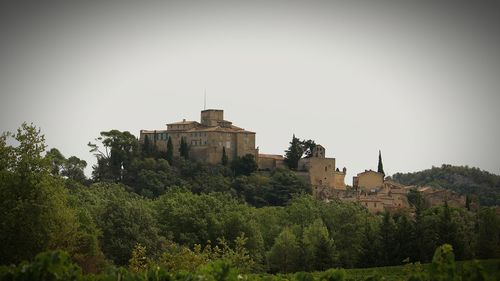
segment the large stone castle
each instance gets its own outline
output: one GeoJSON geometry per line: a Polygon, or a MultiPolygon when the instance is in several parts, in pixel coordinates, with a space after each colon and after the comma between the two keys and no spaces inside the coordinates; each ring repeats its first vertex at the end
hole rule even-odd
{"type": "Polygon", "coordinates": [[[189,147],[189,155],[190,159],[201,162],[212,164],[221,163],[223,149],[230,160],[249,154],[253,155],[257,160],[258,156],[258,149],[255,148],[255,132],[248,131],[234,125],[230,121],[224,120],[223,110],[211,109],[201,111],[201,122],[183,120],[178,122],[166,124],[167,128],[162,130],[140,130],[140,142],[144,143],[146,137],[155,146],[158,151],[166,151],[168,138],[170,137],[173,145],[173,154],[175,158],[180,156],[179,149],[182,137],[186,141],[189,147]]]}

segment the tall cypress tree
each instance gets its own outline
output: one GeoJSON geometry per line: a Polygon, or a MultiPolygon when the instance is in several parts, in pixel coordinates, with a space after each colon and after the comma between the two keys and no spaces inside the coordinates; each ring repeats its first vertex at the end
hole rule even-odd
{"type": "Polygon", "coordinates": [[[381,152],[379,149],[379,157],[378,164],[378,168],[377,172],[384,174],[385,177],[385,173],[383,169],[382,157],[381,156],[381,152]]]}
{"type": "Polygon", "coordinates": [[[144,142],[142,148],[143,152],[142,150],[144,156],[149,157],[150,155],[151,150],[151,146],[150,141],[148,135],[145,135],[144,140],[144,142]]]}
{"type": "Polygon", "coordinates": [[[180,155],[182,157],[186,159],[188,159],[189,155],[188,156],[189,152],[188,153],[189,148],[187,142],[184,137],[181,137],[181,141],[179,149],[180,155]]]}
{"type": "Polygon", "coordinates": [[[221,162],[223,166],[226,166],[228,163],[228,157],[226,153],[225,147],[223,147],[221,162]]]}
{"type": "Polygon", "coordinates": [[[166,159],[169,163],[171,166],[173,159],[173,146],[172,141],[170,135],[168,138],[167,144],[166,159]]]}

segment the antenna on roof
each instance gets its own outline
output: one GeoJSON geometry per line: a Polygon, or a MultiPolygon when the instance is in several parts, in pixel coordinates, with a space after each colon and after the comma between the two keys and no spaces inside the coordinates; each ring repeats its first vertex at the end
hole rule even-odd
{"type": "Polygon", "coordinates": [[[204,90],[204,110],[206,110],[206,87],[204,90]]]}

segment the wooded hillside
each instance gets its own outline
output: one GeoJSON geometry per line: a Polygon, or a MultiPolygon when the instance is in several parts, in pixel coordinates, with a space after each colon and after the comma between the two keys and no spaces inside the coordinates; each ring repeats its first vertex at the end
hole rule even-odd
{"type": "Polygon", "coordinates": [[[433,167],[430,169],[412,173],[397,173],[392,176],[392,179],[406,185],[429,186],[448,189],[472,197],[477,197],[481,205],[486,206],[500,205],[500,176],[479,169],[466,166],[461,166],[443,165],[440,167],[433,167]]]}

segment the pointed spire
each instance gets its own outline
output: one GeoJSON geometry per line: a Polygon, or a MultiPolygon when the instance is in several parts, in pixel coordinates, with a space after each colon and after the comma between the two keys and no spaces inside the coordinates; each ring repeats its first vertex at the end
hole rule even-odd
{"type": "Polygon", "coordinates": [[[384,174],[385,177],[385,173],[383,169],[382,157],[381,156],[381,151],[379,150],[378,168],[377,172],[384,174]]]}

